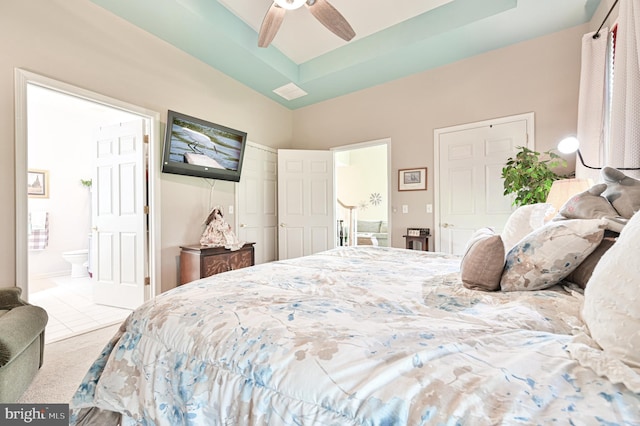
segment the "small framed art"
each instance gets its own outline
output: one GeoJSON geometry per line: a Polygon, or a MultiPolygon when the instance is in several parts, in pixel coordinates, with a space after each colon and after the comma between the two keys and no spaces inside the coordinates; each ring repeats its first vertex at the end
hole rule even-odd
{"type": "Polygon", "coordinates": [[[399,169],[398,191],[402,191],[427,190],[427,167],[423,168],[403,169],[399,169]]]}
{"type": "Polygon", "coordinates": [[[49,198],[49,178],[48,171],[42,170],[28,169],[27,184],[28,196],[32,198],[49,198]]]}

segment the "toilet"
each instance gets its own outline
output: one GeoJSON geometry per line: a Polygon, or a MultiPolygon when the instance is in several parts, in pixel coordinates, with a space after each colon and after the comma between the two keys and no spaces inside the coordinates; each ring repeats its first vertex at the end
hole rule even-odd
{"type": "Polygon", "coordinates": [[[63,252],[62,256],[65,260],[71,264],[71,277],[77,278],[82,277],[86,277],[89,275],[87,266],[88,264],[88,248],[83,250],[79,250],[63,252]]]}

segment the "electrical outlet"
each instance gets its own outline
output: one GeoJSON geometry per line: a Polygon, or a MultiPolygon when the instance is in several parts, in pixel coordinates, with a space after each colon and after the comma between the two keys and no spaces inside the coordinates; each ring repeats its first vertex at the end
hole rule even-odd
{"type": "Polygon", "coordinates": [[[426,204],[426,213],[433,213],[433,205],[431,204],[426,204]]]}
{"type": "Polygon", "coordinates": [[[402,212],[406,214],[406,212],[407,214],[409,210],[408,205],[402,205],[402,212]]]}

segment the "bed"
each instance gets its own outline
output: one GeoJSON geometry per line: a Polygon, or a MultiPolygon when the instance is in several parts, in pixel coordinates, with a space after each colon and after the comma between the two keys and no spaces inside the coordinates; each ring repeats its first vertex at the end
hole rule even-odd
{"type": "Polygon", "coordinates": [[[116,333],[88,372],[71,403],[71,424],[208,425],[439,425],[553,424],[564,425],[640,425],[640,394],[619,381],[611,380],[575,359],[577,353],[592,350],[578,338],[589,333],[581,315],[585,294],[579,286],[564,281],[545,289],[526,291],[481,291],[462,285],[460,256],[385,247],[342,247],[305,257],[259,265],[198,280],[162,294],[134,311],[116,333]]]}

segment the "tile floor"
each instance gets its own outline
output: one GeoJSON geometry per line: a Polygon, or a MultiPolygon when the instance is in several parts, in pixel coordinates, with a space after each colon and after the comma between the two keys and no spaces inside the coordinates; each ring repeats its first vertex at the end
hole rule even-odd
{"type": "Polygon", "coordinates": [[[94,304],[92,300],[91,278],[73,278],[69,276],[62,276],[43,279],[29,279],[29,303],[40,306],[47,311],[49,318],[45,333],[46,344],[113,324],[122,322],[129,314],[130,310],[94,304]]]}

